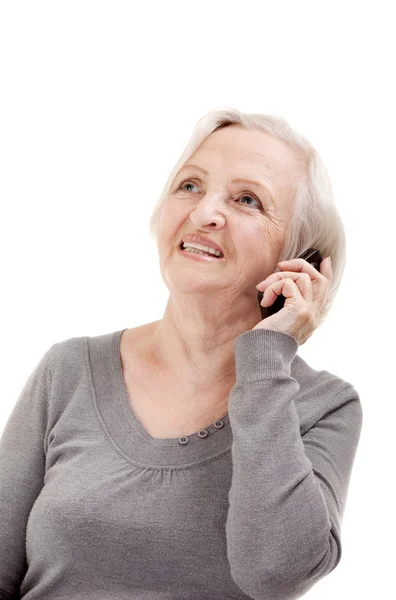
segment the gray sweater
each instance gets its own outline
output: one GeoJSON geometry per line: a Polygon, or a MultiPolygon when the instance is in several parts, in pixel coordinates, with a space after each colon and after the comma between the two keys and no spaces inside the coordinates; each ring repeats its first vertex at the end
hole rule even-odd
{"type": "Polygon", "coordinates": [[[341,526],[351,473],[362,427],[362,407],[354,386],[330,372],[311,368],[297,353],[299,343],[289,334],[259,329],[245,332],[235,339],[236,382],[229,397],[228,413],[202,430],[185,438],[155,439],[147,433],[131,409],[121,369],[120,344],[121,331],[95,336],[74,337],[53,344],[45,353],[27,380],[0,437],[0,598],[32,600],[240,600],[244,599],[279,600],[299,598],[336,567],[341,559],[341,526]]]}

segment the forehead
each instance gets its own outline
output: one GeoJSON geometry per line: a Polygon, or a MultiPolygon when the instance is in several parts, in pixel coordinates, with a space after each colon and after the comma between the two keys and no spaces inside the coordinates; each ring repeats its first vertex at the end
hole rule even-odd
{"type": "Polygon", "coordinates": [[[213,132],[204,140],[187,162],[198,162],[204,168],[209,171],[210,165],[215,163],[218,168],[228,169],[234,173],[240,167],[244,174],[250,169],[252,175],[261,176],[285,184],[299,175],[306,165],[306,159],[301,150],[262,131],[248,130],[237,124],[233,124],[213,132]]]}

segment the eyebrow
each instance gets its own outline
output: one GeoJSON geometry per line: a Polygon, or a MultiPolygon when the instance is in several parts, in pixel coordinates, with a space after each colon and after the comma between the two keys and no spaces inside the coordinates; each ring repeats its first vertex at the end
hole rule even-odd
{"type": "MultiPolygon", "coordinates": [[[[275,200],[274,195],[272,189],[267,185],[263,183],[243,178],[235,178],[230,181],[233,183],[239,183],[239,182],[251,184],[261,188],[265,190],[270,196],[271,203],[274,208],[275,206],[275,200]]],[[[184,169],[191,168],[196,169],[200,171],[206,175],[208,175],[208,172],[200,166],[190,163],[186,163],[178,172],[177,177],[184,169]]]]}

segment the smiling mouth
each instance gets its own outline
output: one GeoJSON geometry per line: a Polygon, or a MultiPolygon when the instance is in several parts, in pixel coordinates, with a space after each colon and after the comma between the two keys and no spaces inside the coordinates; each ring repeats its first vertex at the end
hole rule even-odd
{"type": "Polygon", "coordinates": [[[189,249],[183,247],[184,242],[179,243],[179,249],[183,252],[189,252],[189,253],[201,255],[210,257],[218,260],[224,258],[224,257],[223,253],[220,257],[214,254],[201,250],[188,247],[189,249]]]}

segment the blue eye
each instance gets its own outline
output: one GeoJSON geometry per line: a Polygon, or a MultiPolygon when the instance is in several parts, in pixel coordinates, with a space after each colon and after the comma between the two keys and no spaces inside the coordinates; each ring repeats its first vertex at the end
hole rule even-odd
{"type": "Polygon", "coordinates": [[[260,208],[261,207],[261,203],[255,198],[251,196],[244,194],[239,198],[248,198],[252,200],[254,200],[259,203],[260,208]]]}
{"type": "MultiPolygon", "coordinates": [[[[194,185],[192,186],[196,185],[191,182],[187,180],[186,180],[184,181],[180,184],[180,188],[178,189],[181,189],[185,185],[189,184],[187,185],[194,185]]],[[[187,191],[189,191],[188,189],[187,191]]]]}
{"type": "MultiPolygon", "coordinates": [[[[242,194],[239,198],[248,198],[257,202],[258,204],[258,208],[262,209],[262,205],[261,203],[256,197],[252,195],[252,196],[246,194],[242,194]]],[[[183,188],[187,185],[191,185],[196,187],[198,187],[189,180],[187,179],[185,180],[184,180],[180,183],[179,190],[183,188]]],[[[247,204],[247,206],[252,206],[249,204],[247,204]]],[[[187,190],[185,191],[189,191],[191,190],[187,190]]],[[[244,204],[246,203],[241,203],[244,204]]]]}

